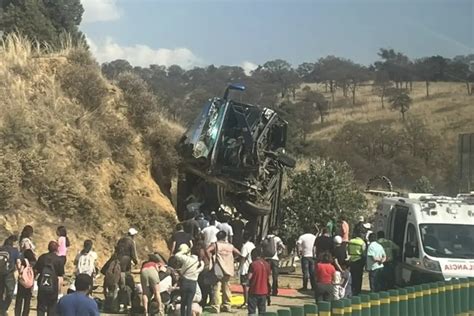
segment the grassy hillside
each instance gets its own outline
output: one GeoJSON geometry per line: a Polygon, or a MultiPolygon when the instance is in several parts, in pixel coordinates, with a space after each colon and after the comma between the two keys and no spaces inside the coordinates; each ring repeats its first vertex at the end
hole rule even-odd
{"type": "MultiPolygon", "coordinates": [[[[398,189],[410,190],[417,179],[426,175],[440,192],[453,193],[457,192],[457,180],[458,174],[457,159],[458,133],[474,132],[474,98],[466,93],[464,84],[446,82],[430,83],[430,97],[426,97],[425,82],[415,82],[410,93],[413,103],[407,114],[407,122],[402,121],[400,112],[391,109],[387,97],[385,101],[385,108],[382,108],[380,98],[373,93],[371,85],[361,86],[357,92],[357,105],[352,107],[350,98],[344,98],[341,91],[336,92],[336,100],[323,124],[318,121],[314,123],[306,152],[310,154],[320,154],[347,161],[353,167],[358,180],[364,183],[373,176],[385,175],[391,178],[398,189]],[[416,147],[432,146],[426,162],[411,151],[409,142],[414,140],[419,136],[416,147]],[[374,154],[374,160],[369,160],[359,144],[383,148],[374,154]],[[383,151],[387,147],[395,152],[389,155],[383,151]]],[[[330,93],[325,93],[323,85],[309,84],[311,88],[324,94],[330,100],[330,93]]]]}
{"type": "MultiPolygon", "coordinates": [[[[40,252],[44,251],[46,243],[55,237],[55,226],[62,224],[69,229],[73,249],[72,254],[81,247],[84,239],[89,238],[95,241],[97,251],[105,256],[113,250],[111,245],[131,226],[138,227],[140,234],[139,242],[143,250],[164,250],[165,242],[175,222],[174,210],[168,198],[163,194],[151,175],[151,168],[160,173],[159,164],[169,163],[171,150],[167,148],[181,132],[177,126],[169,123],[157,113],[152,118],[160,137],[135,128],[136,117],[130,115],[137,105],[129,100],[138,98],[136,94],[146,95],[146,90],[129,92],[113,85],[102,77],[99,67],[86,50],[72,47],[66,43],[63,50],[52,52],[31,48],[31,43],[19,37],[9,36],[0,46],[0,225],[0,239],[19,231],[26,224],[32,224],[36,232],[34,239],[38,243],[40,252]],[[158,139],[152,148],[153,137],[158,139]],[[164,151],[169,153],[158,157],[164,151]]],[[[122,87],[140,87],[140,81],[133,82],[134,77],[123,77],[122,87]]]]}

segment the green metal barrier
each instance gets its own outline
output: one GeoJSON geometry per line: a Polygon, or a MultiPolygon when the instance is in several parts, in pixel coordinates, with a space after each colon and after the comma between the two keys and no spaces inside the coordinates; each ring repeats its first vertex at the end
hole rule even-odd
{"type": "Polygon", "coordinates": [[[381,291],[383,292],[379,292],[380,298],[380,314],[381,316],[390,315],[390,304],[389,293],[385,291],[381,291]]]}
{"type": "Polygon", "coordinates": [[[304,315],[307,316],[317,316],[318,314],[318,310],[317,305],[311,304],[305,304],[304,307],[304,315]]]}
{"type": "Polygon", "coordinates": [[[416,316],[416,303],[415,288],[413,287],[408,287],[407,290],[407,295],[408,299],[407,303],[408,311],[407,315],[410,316],[416,316]]]}
{"type": "Polygon", "coordinates": [[[459,279],[454,279],[452,280],[453,286],[453,301],[454,315],[459,315],[461,312],[461,290],[460,292],[461,287],[459,279]]]}
{"type": "Polygon", "coordinates": [[[461,280],[460,278],[461,286],[461,315],[464,316],[468,316],[469,310],[469,280],[466,278],[462,278],[461,280]]]}
{"type": "Polygon", "coordinates": [[[369,298],[370,296],[370,316],[380,316],[380,297],[378,293],[370,293],[369,298]]]}
{"type": "Polygon", "coordinates": [[[408,292],[406,288],[401,288],[403,289],[399,289],[399,315],[402,316],[409,315],[408,310],[408,292]]]}
{"type": "Polygon", "coordinates": [[[364,316],[371,316],[370,309],[370,296],[366,294],[362,294],[361,296],[360,294],[361,300],[361,307],[362,307],[361,311],[361,315],[364,316]]]}
{"type": "Polygon", "coordinates": [[[323,301],[319,301],[317,305],[318,305],[319,315],[320,316],[331,316],[331,303],[329,302],[323,301]]]}
{"type": "Polygon", "coordinates": [[[291,316],[291,311],[287,309],[279,309],[281,310],[277,310],[277,312],[278,316],[291,316]]]}
{"type": "Polygon", "coordinates": [[[352,303],[351,299],[342,299],[342,300],[344,304],[344,314],[345,316],[352,315],[352,303]]]}
{"type": "Polygon", "coordinates": [[[291,315],[294,316],[304,316],[304,310],[302,306],[292,306],[290,307],[291,315]]]}
{"type": "Polygon", "coordinates": [[[446,288],[444,280],[439,282],[437,282],[438,288],[438,296],[439,310],[439,314],[440,316],[447,315],[446,306],[446,288]]]}
{"type": "Polygon", "coordinates": [[[335,316],[341,316],[345,315],[344,308],[344,302],[341,298],[341,300],[333,301],[332,304],[332,315],[335,316]]]}
{"type": "Polygon", "coordinates": [[[474,278],[472,277],[470,277],[469,280],[469,311],[470,313],[474,313],[474,278]]]}
{"type": "Polygon", "coordinates": [[[423,293],[422,286],[420,285],[416,285],[415,288],[415,298],[416,310],[415,315],[424,315],[423,297],[423,293]]]}
{"type": "Polygon", "coordinates": [[[354,296],[351,301],[352,309],[352,316],[362,316],[362,305],[361,298],[358,296],[354,296]]]}
{"type": "Polygon", "coordinates": [[[427,315],[432,315],[431,302],[431,296],[430,285],[428,284],[422,284],[423,298],[423,302],[424,314],[427,315]]]}
{"type": "Polygon", "coordinates": [[[265,316],[277,316],[279,315],[275,312],[266,312],[262,314],[265,316]]]}
{"type": "Polygon", "coordinates": [[[445,282],[446,294],[446,315],[449,316],[453,316],[454,314],[454,303],[453,288],[453,284],[452,280],[445,282]]]}
{"type": "Polygon", "coordinates": [[[394,289],[388,291],[389,295],[389,306],[390,316],[399,316],[399,291],[394,289]]]}
{"type": "Polygon", "coordinates": [[[437,283],[431,283],[429,284],[431,296],[431,312],[433,316],[439,316],[439,291],[437,283]]]}

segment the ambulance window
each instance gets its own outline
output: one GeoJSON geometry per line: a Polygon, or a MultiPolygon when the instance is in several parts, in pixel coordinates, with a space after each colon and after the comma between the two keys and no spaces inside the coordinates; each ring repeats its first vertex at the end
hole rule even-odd
{"type": "Polygon", "coordinates": [[[417,239],[416,230],[415,226],[411,223],[409,223],[407,229],[407,231],[406,248],[410,247],[411,251],[407,249],[404,250],[408,253],[412,253],[414,257],[418,257],[419,256],[417,239]]]}

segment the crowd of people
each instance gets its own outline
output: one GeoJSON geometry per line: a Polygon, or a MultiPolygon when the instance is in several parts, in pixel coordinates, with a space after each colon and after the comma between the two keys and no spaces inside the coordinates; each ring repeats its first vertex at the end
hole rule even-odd
{"type": "MultiPolygon", "coordinates": [[[[140,282],[135,282],[131,269],[139,264],[135,239],[138,232],[135,228],[130,228],[125,236],[119,239],[111,256],[101,268],[96,267],[98,256],[91,240],[85,240],[82,249],[74,258],[74,283],[63,293],[63,281],[70,243],[65,226],[57,227],[57,239],[49,242],[47,252],[37,257],[32,226],[26,225],[20,235],[8,237],[0,249],[0,315],[6,315],[13,300],[16,287],[15,316],[29,316],[33,291],[37,290],[37,315],[99,315],[99,310],[114,312],[128,310],[147,315],[200,315],[207,305],[213,313],[231,312],[231,277],[238,275],[244,298],[241,308],[247,309],[249,315],[265,312],[267,305],[271,304],[271,296],[278,296],[279,263],[281,254],[287,247],[280,237],[277,228],[271,227],[266,237],[262,240],[255,241],[240,217],[221,213],[219,218],[213,212],[207,217],[200,213],[177,225],[171,241],[169,259],[164,254],[150,253],[140,267],[140,282]],[[103,299],[91,297],[94,281],[99,274],[103,276],[103,299]]],[[[368,271],[371,291],[380,291],[394,286],[394,259],[397,255],[398,248],[392,241],[385,239],[383,232],[371,233],[361,217],[355,226],[350,239],[350,226],[343,217],[337,224],[331,221],[319,232],[306,232],[299,237],[296,247],[301,263],[303,284],[301,290],[309,290],[308,282],[317,300],[335,300],[360,294],[364,270],[368,271]]]]}

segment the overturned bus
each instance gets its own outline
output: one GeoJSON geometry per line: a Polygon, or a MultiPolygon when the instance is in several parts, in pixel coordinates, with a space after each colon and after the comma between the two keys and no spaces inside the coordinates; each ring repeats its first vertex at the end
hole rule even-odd
{"type": "Polygon", "coordinates": [[[230,90],[244,90],[244,86],[230,85],[222,98],[216,97],[209,99],[204,105],[199,115],[178,143],[178,151],[181,157],[177,188],[177,213],[179,220],[187,220],[197,209],[204,214],[219,210],[221,204],[227,209],[234,209],[248,221],[247,229],[252,231],[257,236],[265,236],[269,227],[278,224],[280,216],[280,200],[284,168],[295,166],[295,160],[288,156],[285,151],[287,136],[287,123],[274,110],[236,101],[229,98],[230,90]]]}

